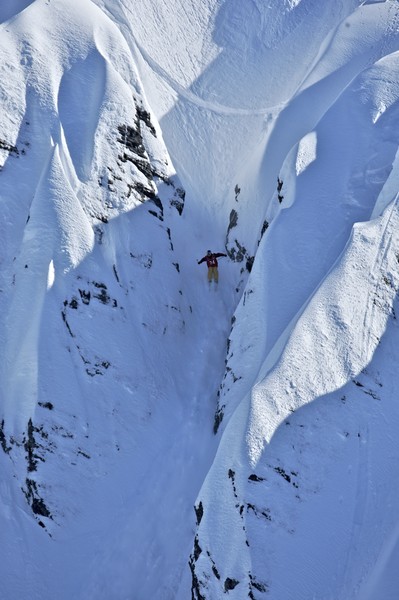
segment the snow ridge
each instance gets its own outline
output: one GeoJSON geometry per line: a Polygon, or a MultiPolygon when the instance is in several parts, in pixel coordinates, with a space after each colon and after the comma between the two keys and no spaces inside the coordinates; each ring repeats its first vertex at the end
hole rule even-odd
{"type": "Polygon", "coordinates": [[[379,510],[386,501],[374,494],[376,489],[389,490],[393,471],[379,468],[379,464],[393,452],[391,430],[387,417],[397,424],[399,416],[391,395],[391,374],[395,359],[387,361],[384,346],[395,345],[397,338],[397,292],[399,285],[398,197],[378,220],[356,226],[346,250],[299,318],[273,370],[267,360],[261,370],[258,381],[230,418],[221,440],[215,461],[198,498],[201,514],[192,555],[193,589],[195,598],[220,597],[225,589],[239,599],[246,593],[269,592],[278,600],[297,593],[299,579],[301,598],[312,594],[326,599],[334,588],[334,598],[362,598],[369,589],[364,581],[377,577],[370,566],[386,543],[388,557],[397,549],[397,539],[390,539],[390,527],[397,522],[397,511],[392,511],[372,544],[368,527],[370,511],[379,510]],[[338,571],[317,560],[316,547],[328,540],[330,556],[337,555],[338,571]],[[339,494],[340,518],[325,521],[329,510],[335,515],[339,494]],[[287,563],[296,575],[284,580],[282,569],[287,563]],[[373,440],[385,445],[381,454],[372,452],[373,440]],[[356,557],[351,553],[353,547],[368,549],[356,557]],[[358,443],[343,445],[353,435],[357,437],[358,443]],[[346,529],[353,518],[355,523],[349,537],[346,529]],[[314,574],[314,560],[320,570],[314,574]],[[357,467],[358,477],[350,476],[357,467]],[[347,556],[345,561],[338,560],[338,556],[347,556]],[[345,464],[350,465],[345,476],[345,464]]]}

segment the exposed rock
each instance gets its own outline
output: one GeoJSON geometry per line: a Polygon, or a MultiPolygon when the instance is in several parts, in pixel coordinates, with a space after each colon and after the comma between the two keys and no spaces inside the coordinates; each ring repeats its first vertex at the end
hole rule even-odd
{"type": "Polygon", "coordinates": [[[262,227],[261,233],[261,237],[262,237],[267,229],[268,229],[269,225],[268,221],[266,220],[265,220],[262,227]]]}
{"type": "Polygon", "coordinates": [[[196,534],[194,541],[194,560],[197,561],[199,557],[202,552],[202,550],[199,544],[198,537],[196,534]]]}
{"type": "Polygon", "coordinates": [[[235,190],[235,199],[238,203],[238,197],[241,191],[241,190],[238,185],[239,184],[236,184],[235,188],[234,192],[235,190]]]}
{"type": "Polygon", "coordinates": [[[198,507],[196,506],[194,506],[195,511],[196,515],[197,526],[199,526],[201,522],[203,515],[204,510],[203,509],[203,505],[201,501],[200,500],[198,507]]]}
{"type": "Polygon", "coordinates": [[[137,106],[136,108],[137,112],[137,116],[140,121],[144,122],[154,137],[158,137],[156,135],[156,131],[152,123],[151,122],[151,118],[150,113],[142,108],[137,106]]]}
{"type": "Polygon", "coordinates": [[[17,147],[0,138],[0,149],[5,150],[9,153],[14,155],[17,156],[19,155],[19,151],[17,147]]]}
{"type": "Polygon", "coordinates": [[[176,188],[175,190],[175,194],[174,198],[170,201],[170,205],[176,208],[179,214],[181,215],[183,211],[184,207],[185,199],[185,191],[181,188],[176,188]]]}
{"type": "Polygon", "coordinates": [[[49,410],[53,410],[54,406],[51,402],[39,402],[38,405],[49,410]]]}
{"type": "Polygon", "coordinates": [[[215,413],[213,431],[216,436],[217,433],[220,425],[223,420],[224,414],[224,410],[225,406],[224,405],[220,407],[219,406],[215,413]]]}
{"type": "Polygon", "coordinates": [[[10,451],[11,451],[12,447],[7,445],[7,442],[6,437],[4,433],[4,420],[2,420],[0,428],[0,443],[3,450],[7,455],[10,451]]]}
{"type": "Polygon", "coordinates": [[[265,478],[259,477],[255,474],[251,474],[248,478],[248,480],[256,482],[260,482],[265,480],[263,479],[265,478]]]}
{"type": "Polygon", "coordinates": [[[239,583],[239,581],[235,579],[227,578],[226,579],[224,583],[224,588],[225,592],[227,592],[234,589],[239,583]]]}
{"type": "Polygon", "coordinates": [[[34,437],[34,432],[38,430],[34,427],[31,419],[30,418],[28,424],[27,437],[24,443],[24,447],[27,454],[28,468],[28,472],[32,472],[37,470],[38,457],[34,451],[38,447],[34,437]]]}
{"type": "Polygon", "coordinates": [[[227,235],[228,235],[231,229],[237,226],[238,220],[238,214],[236,210],[232,209],[230,213],[228,230],[227,231],[227,235]]]}
{"type": "Polygon", "coordinates": [[[202,596],[200,583],[196,574],[195,567],[195,562],[192,556],[191,556],[189,561],[189,565],[192,577],[191,596],[191,600],[206,600],[205,596],[202,596]]]}
{"type": "Polygon", "coordinates": [[[27,478],[26,481],[26,489],[22,489],[24,494],[35,515],[39,515],[43,517],[52,518],[51,514],[44,501],[40,496],[38,492],[38,488],[37,484],[34,480],[27,478]]]}
{"type": "Polygon", "coordinates": [[[91,294],[90,291],[87,291],[79,289],[79,291],[83,304],[89,305],[90,303],[91,294]]]}

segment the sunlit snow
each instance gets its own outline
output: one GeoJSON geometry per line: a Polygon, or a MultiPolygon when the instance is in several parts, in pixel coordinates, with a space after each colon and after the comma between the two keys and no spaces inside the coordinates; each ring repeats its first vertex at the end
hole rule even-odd
{"type": "Polygon", "coordinates": [[[329,0],[139,0],[3,0],[0,7],[0,340],[0,532],[0,598],[6,600],[230,600],[396,600],[399,596],[399,444],[398,440],[399,282],[399,3],[395,1],[329,0]],[[205,264],[196,263],[209,250],[228,254],[219,260],[219,283],[208,284],[205,264]]]}

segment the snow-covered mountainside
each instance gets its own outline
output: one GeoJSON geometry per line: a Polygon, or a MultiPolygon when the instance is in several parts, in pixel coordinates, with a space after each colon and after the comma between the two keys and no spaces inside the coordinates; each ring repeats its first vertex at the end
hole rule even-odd
{"type": "Polygon", "coordinates": [[[399,3],[395,0],[200,0],[3,0],[0,7],[0,335],[2,352],[0,386],[0,530],[0,598],[12,600],[215,600],[226,597],[238,600],[397,600],[399,593],[399,441],[398,437],[399,287],[399,3]],[[196,265],[209,248],[222,253],[219,284],[207,285],[205,264],[196,265]]]}

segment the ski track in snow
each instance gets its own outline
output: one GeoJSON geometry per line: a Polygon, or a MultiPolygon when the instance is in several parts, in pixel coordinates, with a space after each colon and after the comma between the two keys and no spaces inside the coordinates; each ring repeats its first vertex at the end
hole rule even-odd
{"type": "MultiPolygon", "coordinates": [[[[234,108],[205,100],[200,97],[181,85],[162,68],[149,54],[134,35],[130,34],[129,36],[133,41],[134,46],[133,51],[135,56],[140,57],[147,64],[154,74],[167,84],[171,91],[179,97],[187,101],[196,106],[221,115],[245,116],[262,115],[267,115],[283,108],[284,104],[251,110],[234,108]]],[[[124,28],[129,28],[126,12],[123,5],[116,11],[110,11],[109,6],[107,12],[112,16],[122,20],[124,24],[124,28]]]]}
{"type": "Polygon", "coordinates": [[[161,79],[180,97],[194,105],[220,115],[247,116],[264,115],[268,115],[272,112],[280,110],[284,107],[283,103],[275,106],[271,106],[263,108],[249,110],[230,107],[221,105],[217,103],[204,100],[197,95],[182,86],[165,72],[165,71],[155,60],[151,58],[142,46],[135,39],[135,44],[143,59],[156,75],[161,79]]]}

